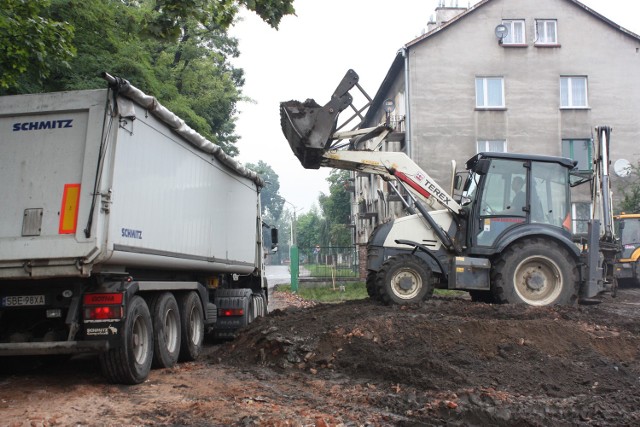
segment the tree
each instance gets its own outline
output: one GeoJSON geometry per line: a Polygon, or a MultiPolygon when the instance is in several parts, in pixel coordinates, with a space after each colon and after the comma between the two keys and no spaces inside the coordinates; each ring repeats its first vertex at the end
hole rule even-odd
{"type": "Polygon", "coordinates": [[[326,223],[319,213],[315,205],[309,212],[299,216],[296,223],[296,243],[301,248],[311,248],[317,245],[323,246],[327,246],[326,233],[323,233],[326,223]]]}
{"type": "Polygon", "coordinates": [[[125,78],[142,90],[153,95],[195,130],[233,156],[237,154],[235,127],[236,104],[243,96],[241,89],[244,83],[243,71],[232,66],[229,59],[239,55],[238,40],[228,36],[227,31],[241,6],[253,10],[275,29],[283,16],[294,13],[292,0],[198,0],[0,0],[1,59],[0,68],[0,95],[106,87],[100,76],[103,71],[125,78]],[[33,77],[32,69],[38,72],[38,78],[33,77]],[[78,54],[71,59],[74,48],[78,54]],[[34,44],[35,49],[24,49],[34,44]]]}
{"type": "Polygon", "coordinates": [[[285,202],[283,197],[279,193],[280,186],[279,181],[279,177],[275,172],[270,165],[260,160],[257,164],[253,164],[249,163],[245,165],[248,168],[259,174],[267,184],[263,187],[260,193],[263,219],[267,222],[274,224],[278,222],[281,216],[285,202]]]}
{"type": "Polygon", "coordinates": [[[69,23],[53,19],[48,13],[50,0],[0,0],[0,67],[0,91],[4,91],[15,86],[20,78],[24,76],[36,81],[41,81],[49,75],[55,62],[64,65],[72,58],[76,51],[72,44],[73,28],[69,23]]]}
{"type": "Polygon", "coordinates": [[[618,211],[620,212],[633,213],[640,213],[640,161],[637,165],[631,166],[631,172],[629,176],[621,180],[620,181],[619,188],[622,198],[618,211]]]}
{"type": "Polygon", "coordinates": [[[351,233],[351,229],[347,226],[350,224],[351,206],[350,195],[346,187],[349,181],[350,175],[349,171],[333,169],[327,179],[329,183],[329,195],[321,193],[319,198],[319,202],[323,212],[324,218],[327,223],[325,227],[328,231],[328,238],[332,246],[348,246],[352,244],[351,233]]]}

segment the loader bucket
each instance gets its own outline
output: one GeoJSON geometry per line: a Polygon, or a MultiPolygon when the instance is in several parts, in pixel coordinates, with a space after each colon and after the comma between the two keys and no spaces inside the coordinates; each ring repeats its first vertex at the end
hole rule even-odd
{"type": "Polygon", "coordinates": [[[336,126],[337,115],[330,117],[314,100],[308,100],[303,103],[296,101],[281,102],[281,124],[282,130],[293,152],[306,169],[318,169],[323,155],[329,143],[336,126]]]}
{"type": "Polygon", "coordinates": [[[308,99],[304,103],[297,101],[289,101],[280,103],[281,128],[293,152],[300,161],[303,167],[309,169],[319,169],[324,154],[329,148],[337,125],[338,115],[352,102],[352,98],[348,91],[358,82],[358,76],[353,70],[349,70],[336,89],[330,100],[325,106],[321,106],[312,99],[308,99]]]}

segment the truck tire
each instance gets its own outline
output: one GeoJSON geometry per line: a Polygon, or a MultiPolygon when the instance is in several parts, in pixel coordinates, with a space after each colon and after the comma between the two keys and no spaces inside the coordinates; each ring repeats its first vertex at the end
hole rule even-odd
{"type": "Polygon", "coordinates": [[[368,270],[366,281],[366,287],[367,293],[370,298],[374,300],[379,300],[379,295],[377,290],[377,286],[376,282],[377,272],[373,270],[368,270]]]}
{"type": "Polygon", "coordinates": [[[251,308],[252,316],[249,320],[249,323],[254,320],[258,317],[266,316],[267,312],[267,304],[264,296],[264,292],[257,293],[252,293],[252,301],[251,308]]]}
{"type": "Polygon", "coordinates": [[[179,359],[181,361],[193,361],[197,359],[201,352],[204,339],[204,318],[202,302],[196,292],[192,291],[180,295],[177,300],[180,314],[181,334],[181,341],[179,359]]]}
{"type": "Polygon", "coordinates": [[[104,376],[112,383],[133,384],[139,384],[147,378],[150,371],[153,357],[153,327],[150,313],[147,304],[143,298],[137,295],[132,297],[127,306],[125,319],[121,332],[122,345],[101,354],[99,358],[101,368],[104,376]]]}
{"type": "Polygon", "coordinates": [[[492,269],[491,278],[494,296],[498,302],[527,304],[534,306],[561,305],[576,305],[578,298],[578,275],[576,263],[567,250],[553,240],[537,238],[531,238],[520,241],[509,247],[499,256],[492,269]]]}
{"type": "Polygon", "coordinates": [[[401,254],[390,258],[384,262],[376,277],[377,290],[380,300],[387,305],[392,304],[407,304],[418,303],[430,297],[433,293],[433,286],[430,267],[421,259],[416,256],[409,254],[401,254]]]}
{"type": "Polygon", "coordinates": [[[168,368],[173,366],[177,363],[181,347],[181,323],[179,310],[177,302],[172,293],[168,292],[155,294],[147,301],[149,306],[152,317],[154,336],[154,351],[152,368],[168,368]]]}

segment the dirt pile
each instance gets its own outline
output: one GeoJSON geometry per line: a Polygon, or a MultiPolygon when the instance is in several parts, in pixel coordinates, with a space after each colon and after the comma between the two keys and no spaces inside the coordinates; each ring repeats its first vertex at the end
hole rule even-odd
{"type": "Polygon", "coordinates": [[[346,402],[336,414],[350,413],[351,417],[336,419],[363,421],[384,425],[440,425],[444,423],[455,425],[636,425],[640,423],[640,322],[637,317],[640,295],[637,291],[595,306],[541,308],[474,303],[464,299],[437,298],[415,307],[387,307],[365,300],[341,304],[279,310],[253,324],[236,340],[221,347],[210,356],[212,361],[236,366],[272,381],[286,377],[298,378],[301,382],[320,381],[336,401],[346,402]],[[366,419],[357,415],[366,410],[366,419]]]}

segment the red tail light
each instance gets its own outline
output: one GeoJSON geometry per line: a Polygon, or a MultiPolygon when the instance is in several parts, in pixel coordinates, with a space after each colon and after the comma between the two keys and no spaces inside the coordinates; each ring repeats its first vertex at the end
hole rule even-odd
{"type": "Polygon", "coordinates": [[[243,316],[244,314],[244,310],[242,309],[219,309],[218,314],[218,316],[222,317],[239,316],[243,316]]]}
{"type": "Polygon", "coordinates": [[[90,307],[86,307],[84,311],[84,316],[85,320],[100,320],[121,319],[123,316],[123,311],[122,306],[94,306],[90,307]]]}
{"type": "Polygon", "coordinates": [[[84,320],[98,320],[121,319],[123,318],[123,308],[122,304],[123,300],[123,293],[104,293],[100,294],[86,294],[83,299],[84,307],[84,320]]]}

